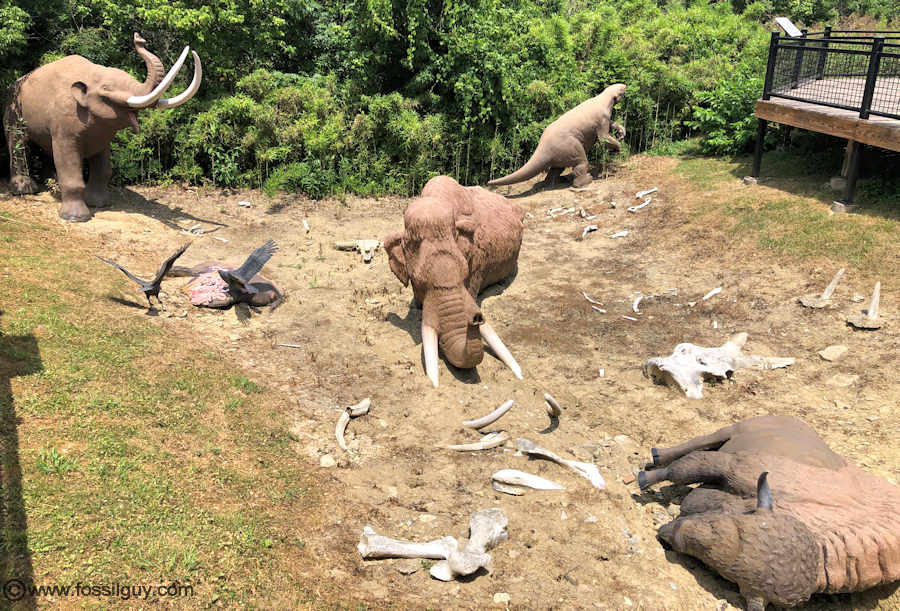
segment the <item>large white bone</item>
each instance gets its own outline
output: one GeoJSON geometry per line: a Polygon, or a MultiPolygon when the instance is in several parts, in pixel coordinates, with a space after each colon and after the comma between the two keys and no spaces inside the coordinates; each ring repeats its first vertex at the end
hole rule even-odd
{"type": "Polygon", "coordinates": [[[514,404],[514,400],[508,400],[499,407],[487,415],[478,419],[463,421],[463,426],[468,428],[479,429],[491,424],[504,415],[514,404]]]}
{"type": "Polygon", "coordinates": [[[518,451],[529,455],[540,456],[567,467],[589,480],[594,487],[601,490],[605,489],[605,482],[596,465],[582,462],[564,459],[551,451],[540,446],[528,439],[524,438],[517,438],[517,447],[518,451]]]}
{"type": "Polygon", "coordinates": [[[438,367],[438,338],[436,329],[422,322],[421,328],[424,358],[426,373],[435,388],[439,386],[438,367]]]}
{"type": "Polygon", "coordinates": [[[650,358],[643,366],[643,374],[658,384],[668,384],[674,382],[683,390],[688,398],[702,398],[702,381],[709,378],[724,379],[731,376],[734,371],[741,368],[773,369],[785,367],[794,364],[795,358],[766,357],[742,354],[741,349],[747,341],[747,333],[740,333],[735,335],[720,347],[710,348],[697,346],[689,343],[677,344],[671,356],[650,358]]]}
{"type": "Polygon", "coordinates": [[[154,104],[171,85],[182,66],[190,50],[189,46],[185,46],[179,58],[159,84],[148,94],[141,96],[131,96],[126,100],[126,104],[130,107],[139,109],[148,107],[154,104]]]}
{"type": "Polygon", "coordinates": [[[565,487],[550,480],[539,476],[513,469],[504,469],[496,472],[492,476],[492,480],[501,484],[505,484],[513,486],[531,488],[537,490],[565,490],[565,487]]]}
{"type": "Polygon", "coordinates": [[[476,512],[470,516],[468,541],[463,549],[451,552],[448,558],[433,565],[430,571],[431,576],[443,581],[449,581],[457,577],[469,575],[475,572],[481,568],[485,568],[488,572],[492,572],[492,558],[487,552],[508,539],[508,520],[504,512],[497,508],[493,508],[476,512]]]}
{"type": "Polygon", "coordinates": [[[202,79],[202,66],[197,52],[191,51],[194,63],[194,73],[191,84],[181,93],[172,98],[162,99],[158,100],[156,104],[156,108],[173,108],[182,105],[193,97],[198,90],[202,79]]]}
{"type": "Polygon", "coordinates": [[[520,366],[499,337],[490,325],[485,322],[479,326],[480,333],[485,342],[488,344],[500,360],[504,362],[512,371],[517,379],[522,380],[523,378],[520,366]]]}
{"type": "Polygon", "coordinates": [[[801,304],[807,307],[814,308],[823,308],[830,304],[830,299],[835,290],[837,285],[845,271],[842,267],[837,273],[821,295],[813,294],[804,295],[800,299],[801,304]]]}
{"type": "Polygon", "coordinates": [[[880,306],[880,292],[881,284],[879,280],[875,285],[868,309],[866,311],[865,315],[859,313],[848,318],[847,322],[857,328],[863,329],[874,330],[879,328],[883,325],[878,321],[878,317],[880,306]]]}
{"type": "Polygon", "coordinates": [[[458,550],[458,541],[452,537],[447,537],[423,543],[419,543],[393,539],[376,534],[370,526],[366,524],[357,547],[364,559],[397,558],[415,558],[446,559],[454,552],[458,550]]]}
{"type": "Polygon", "coordinates": [[[345,430],[351,418],[366,414],[369,410],[371,400],[367,398],[355,405],[345,408],[340,417],[336,425],[335,434],[339,445],[343,450],[348,451],[344,436],[345,430]]]}
{"type": "Polygon", "coordinates": [[[507,431],[490,432],[477,442],[467,444],[453,445],[447,446],[447,449],[457,451],[475,451],[493,448],[505,443],[510,437],[507,431]]]}

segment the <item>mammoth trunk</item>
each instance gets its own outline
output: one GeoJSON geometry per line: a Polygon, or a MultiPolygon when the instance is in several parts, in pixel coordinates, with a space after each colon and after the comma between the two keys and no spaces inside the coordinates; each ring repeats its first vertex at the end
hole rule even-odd
{"type": "Polygon", "coordinates": [[[423,311],[423,322],[436,319],[434,327],[438,332],[439,345],[447,360],[455,366],[462,368],[472,368],[482,362],[484,352],[479,327],[483,322],[481,313],[471,296],[462,288],[437,295],[432,299],[426,299],[424,306],[428,311],[423,311]]]}
{"type": "Polygon", "coordinates": [[[150,93],[161,81],[165,72],[162,62],[158,57],[146,49],[145,44],[145,40],[135,33],[134,43],[136,51],[144,61],[147,69],[147,75],[146,79],[137,92],[137,95],[145,95],[150,93]]]}

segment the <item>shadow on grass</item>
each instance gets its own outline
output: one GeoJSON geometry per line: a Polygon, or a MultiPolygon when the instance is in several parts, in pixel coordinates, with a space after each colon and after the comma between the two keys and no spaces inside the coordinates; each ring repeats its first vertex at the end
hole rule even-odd
{"type": "Polygon", "coordinates": [[[31,554],[28,546],[27,519],[22,494],[22,474],[19,453],[18,424],[11,384],[12,377],[28,375],[40,372],[43,368],[36,338],[31,334],[24,336],[12,336],[4,334],[0,328],[0,577],[4,585],[4,602],[13,604],[16,609],[36,609],[36,599],[25,590],[33,584],[34,576],[31,554]]]}

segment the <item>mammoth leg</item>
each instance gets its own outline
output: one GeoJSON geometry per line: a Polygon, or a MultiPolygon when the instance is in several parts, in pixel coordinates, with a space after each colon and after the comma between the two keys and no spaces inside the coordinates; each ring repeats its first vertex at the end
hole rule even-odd
{"type": "Polygon", "coordinates": [[[716,450],[729,440],[733,434],[733,426],[728,426],[707,435],[695,437],[679,445],[666,449],[651,448],[651,454],[654,466],[664,466],[681,457],[698,450],[716,450]]]}
{"type": "Polygon", "coordinates": [[[83,163],[80,153],[75,145],[64,138],[53,138],[52,145],[54,164],[57,172],[58,182],[62,195],[62,204],[58,213],[60,217],[66,220],[77,222],[82,222],[90,219],[91,214],[84,201],[85,185],[83,178],[83,163]]]}
{"type": "Polygon", "coordinates": [[[618,140],[616,140],[612,135],[606,134],[601,140],[604,147],[616,153],[621,152],[621,146],[618,140]]]}
{"type": "Polygon", "coordinates": [[[552,186],[556,185],[559,181],[560,175],[565,168],[551,167],[547,172],[543,182],[544,186],[552,186]]]}
{"type": "Polygon", "coordinates": [[[104,151],[88,159],[88,168],[89,175],[85,197],[88,205],[97,208],[109,207],[107,186],[111,177],[112,173],[110,158],[110,149],[107,147],[104,151]]]}
{"type": "Polygon", "coordinates": [[[642,490],[654,484],[664,481],[669,481],[676,484],[707,483],[720,485],[727,489],[733,489],[737,482],[732,478],[735,455],[729,453],[705,451],[700,451],[692,453],[677,460],[667,467],[650,471],[643,471],[638,474],[638,482],[642,490]]]}
{"type": "Polygon", "coordinates": [[[27,137],[23,122],[11,106],[5,111],[4,122],[9,156],[10,174],[9,190],[12,195],[33,194],[38,191],[37,185],[29,176],[27,160],[28,156],[27,137]]]}

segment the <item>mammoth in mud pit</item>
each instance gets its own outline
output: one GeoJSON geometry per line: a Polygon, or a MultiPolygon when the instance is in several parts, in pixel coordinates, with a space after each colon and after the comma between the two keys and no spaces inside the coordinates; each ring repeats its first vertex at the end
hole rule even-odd
{"type": "Polygon", "coordinates": [[[788,607],[806,602],[812,594],[856,592],[900,579],[900,488],[866,472],[834,453],[808,424],[789,416],[767,416],[752,418],[665,450],[652,449],[653,464],[659,468],[639,473],[638,481],[642,489],[663,481],[685,484],[702,483],[683,499],[679,518],[659,528],[659,537],[677,551],[694,556],[727,579],[737,583],[751,610],[763,611],[767,603],[788,607]]]}
{"type": "Polygon", "coordinates": [[[462,368],[475,368],[483,359],[483,339],[521,380],[521,370],[498,336],[484,318],[475,298],[482,289],[514,274],[523,234],[523,210],[508,199],[479,187],[463,187],[450,177],[438,175],[426,184],[420,197],[410,203],[404,214],[405,231],[388,235],[383,241],[391,270],[405,286],[411,283],[416,303],[422,306],[422,337],[426,372],[434,386],[438,386],[438,346],[451,364],[462,368]]]}
{"type": "Polygon", "coordinates": [[[97,65],[78,55],[68,56],[40,67],[22,77],[12,85],[4,116],[4,125],[10,157],[10,192],[17,195],[36,192],[37,187],[28,174],[26,146],[28,142],[36,144],[52,155],[62,196],[59,217],[71,221],[86,221],[92,216],[87,206],[102,207],[107,203],[107,185],[111,175],[110,144],[117,131],[129,127],[138,130],[137,112],[145,107],[170,108],[184,103],[195,95],[203,75],[199,57],[193,52],[194,70],[193,81],[184,92],[172,98],[162,99],[185,61],[190,48],[185,47],[180,57],[166,75],[161,60],[145,48],[145,41],[135,32],[134,47],[146,64],[147,78],[141,83],[122,70],[97,65]],[[83,161],[88,160],[89,178],[86,186],[83,178],[83,161]]]}

